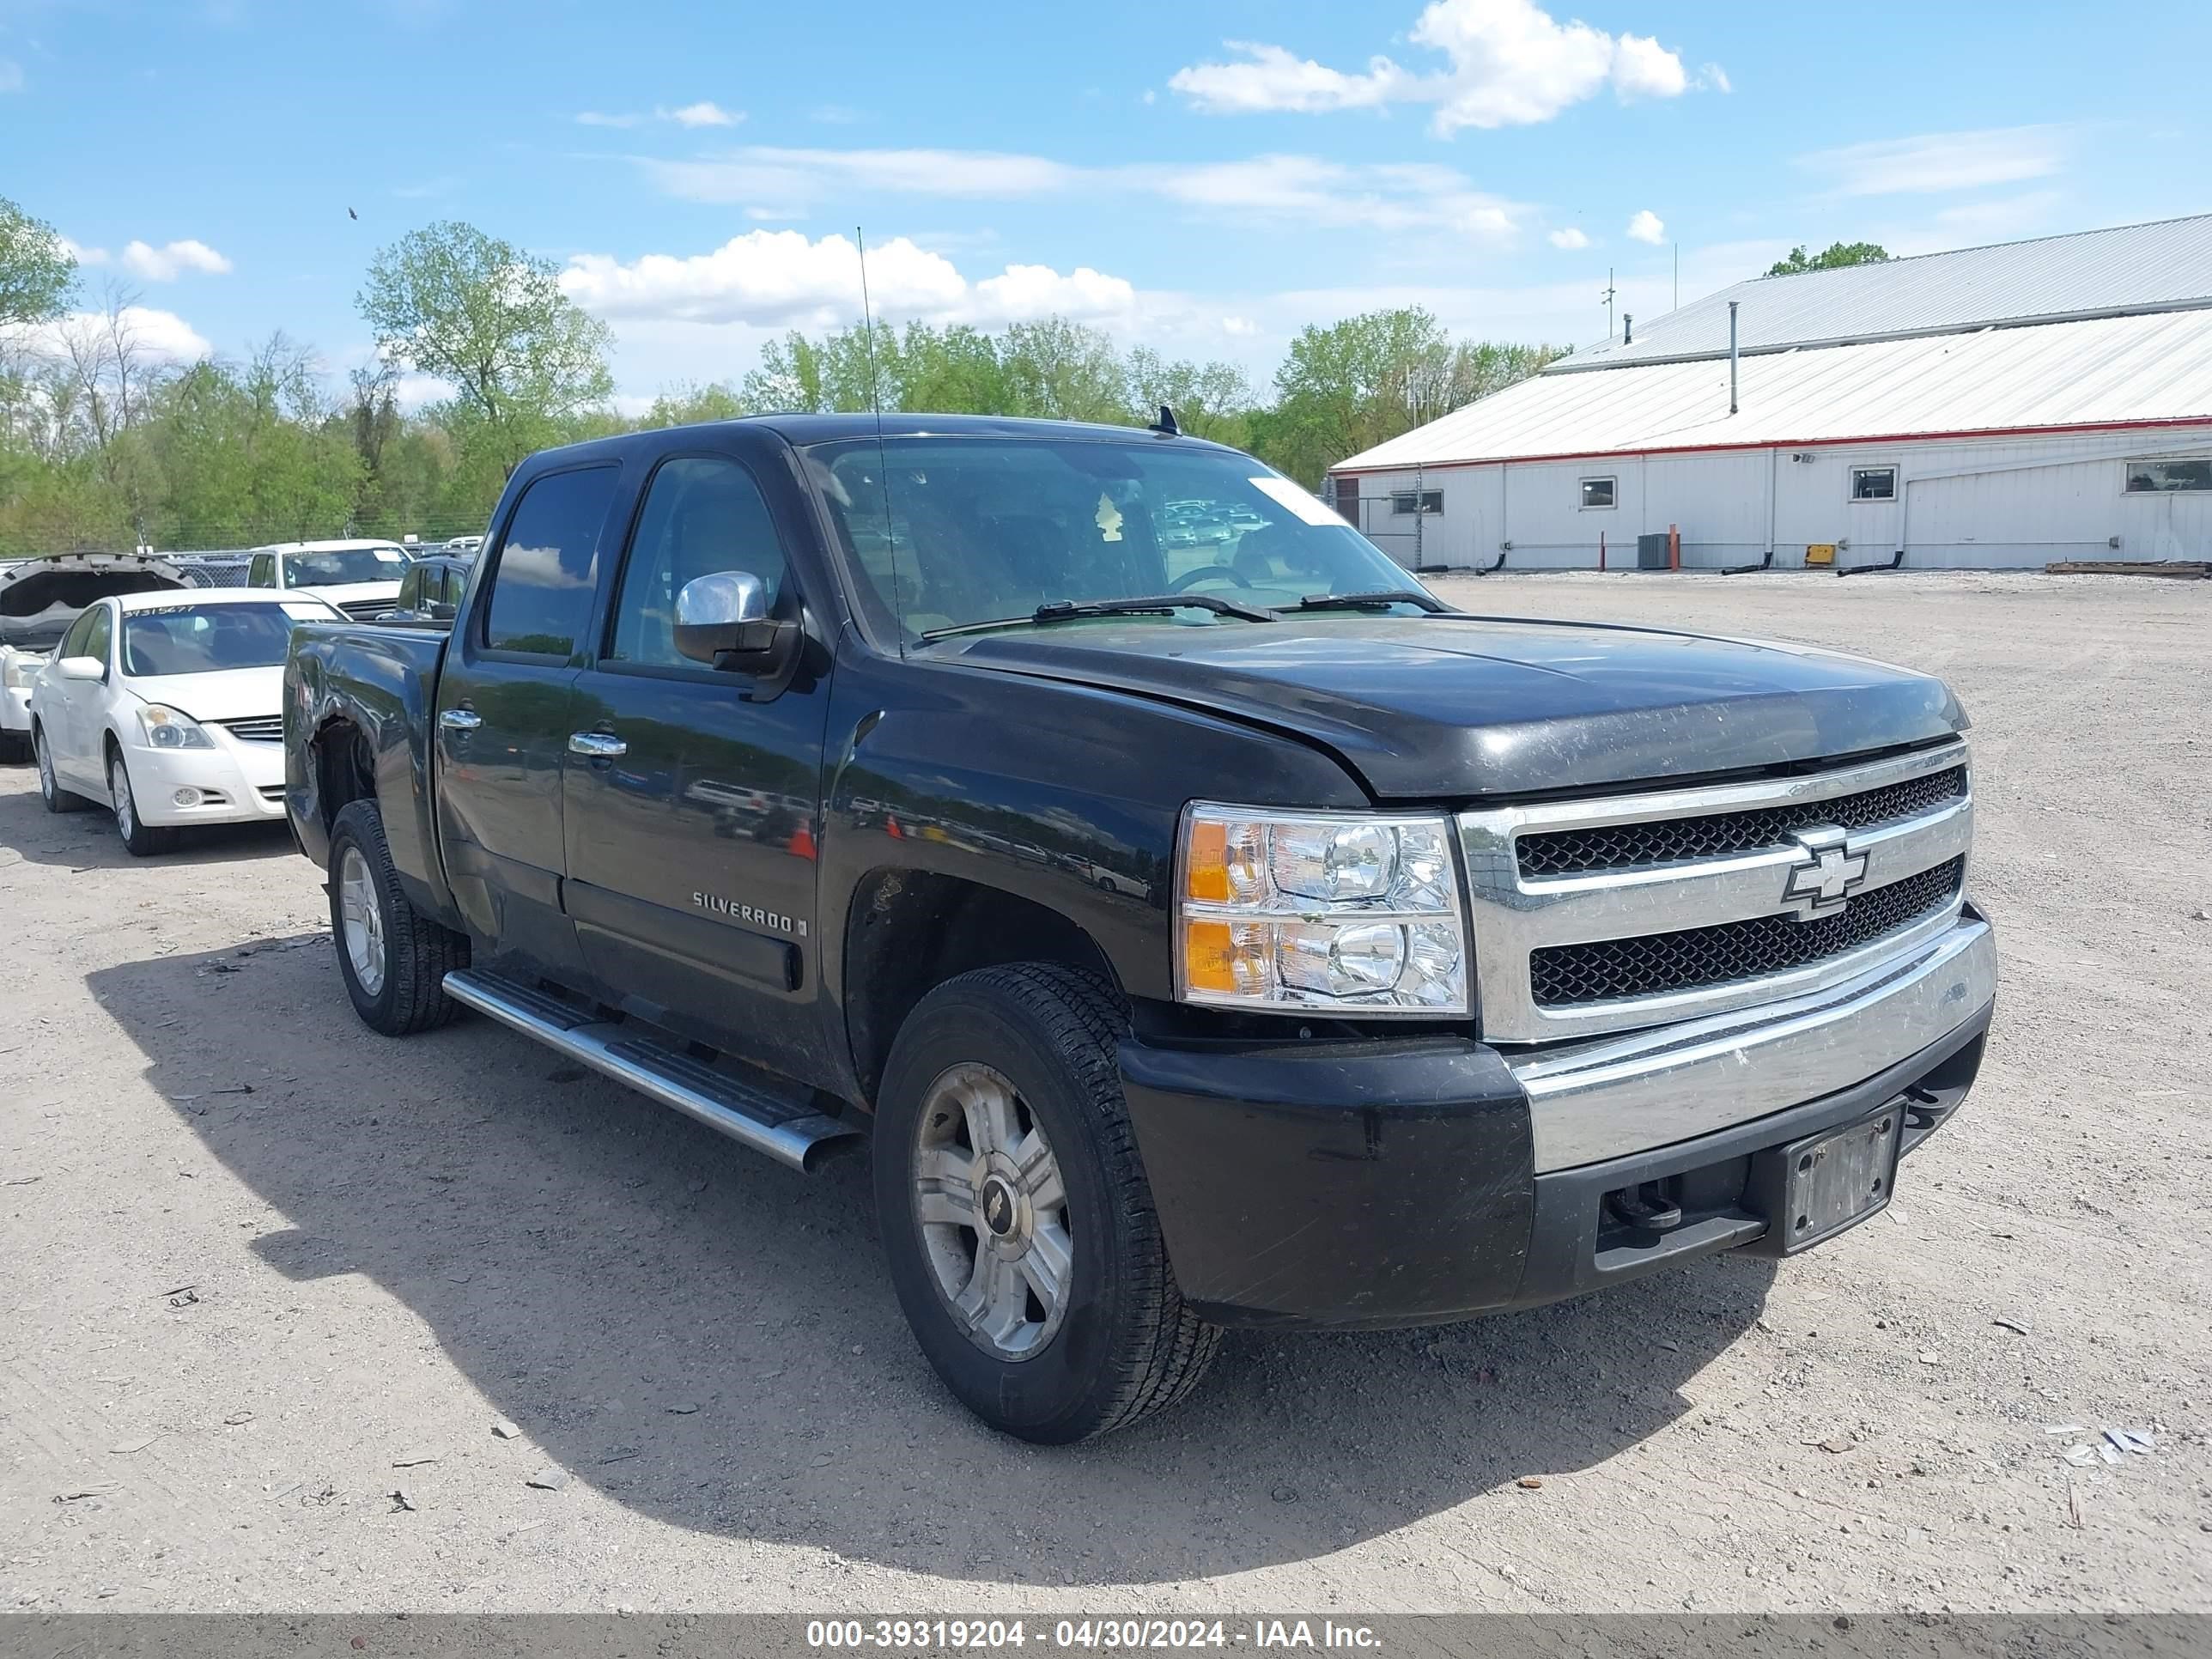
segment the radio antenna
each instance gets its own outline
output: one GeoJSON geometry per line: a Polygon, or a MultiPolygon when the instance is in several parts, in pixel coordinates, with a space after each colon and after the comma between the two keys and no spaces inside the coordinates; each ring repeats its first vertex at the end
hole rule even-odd
{"type": "Polygon", "coordinates": [[[868,283],[865,239],[860,227],[855,226],[855,243],[859,256],[871,401],[878,451],[879,484],[883,499],[885,542],[890,556],[892,576],[890,602],[896,641],[901,656],[906,655],[905,624],[890,500],[890,472],[883,417],[872,308],[868,283]]]}

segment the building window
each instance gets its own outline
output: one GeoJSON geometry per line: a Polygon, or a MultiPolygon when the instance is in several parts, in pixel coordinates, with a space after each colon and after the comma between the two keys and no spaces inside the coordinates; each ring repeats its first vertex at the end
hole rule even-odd
{"type": "Polygon", "coordinates": [[[2212,492],[2212,459],[2158,461],[2132,460],[2126,463],[2125,493],[2212,492]]]}
{"type": "Polygon", "coordinates": [[[1334,480],[1334,500],[1337,512],[1355,526],[1359,523],[1359,485],[1357,477],[1340,477],[1334,480]]]}
{"type": "Polygon", "coordinates": [[[1897,469],[1893,466],[1852,468],[1850,475],[1850,499],[1854,501],[1884,501],[1895,500],[1897,469]]]}
{"type": "Polygon", "coordinates": [[[1441,515],[1443,510],[1442,490],[1393,491],[1391,497],[1391,510],[1394,516],[1441,515]]]}
{"type": "Polygon", "coordinates": [[[1580,482],[1580,501],[1583,509],[1611,509],[1616,506],[1616,479],[1612,476],[1583,478],[1580,482]]]}

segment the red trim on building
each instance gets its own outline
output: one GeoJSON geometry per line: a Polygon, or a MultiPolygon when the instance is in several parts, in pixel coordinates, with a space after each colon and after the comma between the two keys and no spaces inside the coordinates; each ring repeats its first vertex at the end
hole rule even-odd
{"type": "MultiPolygon", "coordinates": [[[[2039,426],[1870,434],[1850,437],[1760,440],[1757,441],[1557,453],[1488,459],[1370,465],[1356,469],[1356,475],[1408,471],[1422,466],[1431,469],[1497,466],[1555,462],[1640,459],[1650,456],[1860,446],[1968,439],[1991,440],[2117,431],[2165,429],[2192,426],[2212,426],[2212,413],[2202,416],[2039,426]]],[[[1330,469],[1330,476],[1336,476],[1341,469],[1330,469]]]]}

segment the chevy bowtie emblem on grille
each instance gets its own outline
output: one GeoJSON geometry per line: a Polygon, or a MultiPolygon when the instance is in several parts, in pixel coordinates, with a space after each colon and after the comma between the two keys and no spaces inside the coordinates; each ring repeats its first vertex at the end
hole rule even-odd
{"type": "Polygon", "coordinates": [[[1790,866],[1782,896],[1785,907],[1794,910],[1801,921],[1839,915],[1846,907],[1849,895],[1866,881],[1868,854],[1850,848],[1847,831],[1839,826],[1821,825],[1793,832],[1791,838],[1800,848],[1797,860],[1790,866]]]}

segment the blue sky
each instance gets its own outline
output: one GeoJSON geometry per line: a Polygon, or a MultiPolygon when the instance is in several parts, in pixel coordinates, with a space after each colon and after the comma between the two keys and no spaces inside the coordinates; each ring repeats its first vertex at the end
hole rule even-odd
{"type": "Polygon", "coordinates": [[[767,334],[858,317],[852,227],[866,228],[877,305],[885,315],[996,325],[1055,310],[1178,356],[1231,358],[1264,380],[1297,327],[1382,303],[1425,302],[1455,328],[1495,337],[1583,343],[1603,337],[1608,269],[1627,311],[1653,315],[1672,304],[1676,244],[1684,301],[1762,269],[1792,243],[1866,239],[1913,252],[2206,210],[2203,64],[2212,58],[2212,7],[2029,4],[1688,5],[1672,0],[1386,0],[1141,5],[688,4],[595,0],[0,0],[0,187],[85,250],[85,289],[131,289],[149,340],[237,356],[275,327],[313,344],[335,374],[368,354],[352,298],[374,249],[434,217],[463,217],[560,264],[570,293],[613,325],[621,392],[639,402],[667,384],[742,375],[767,334]]]}

